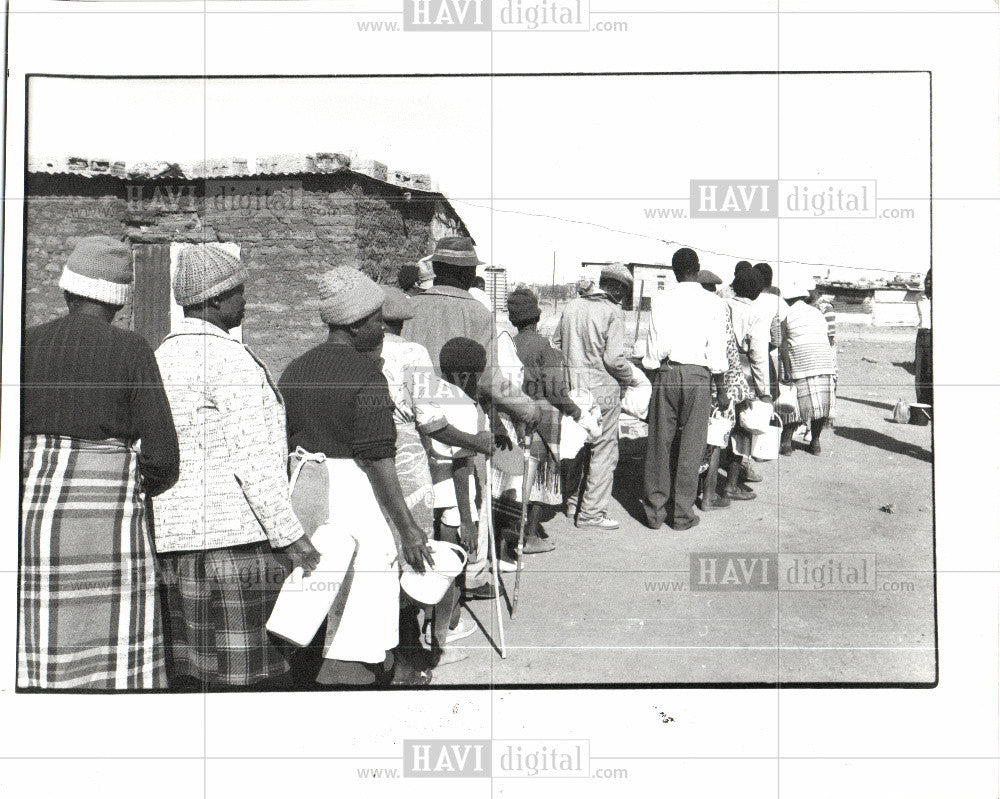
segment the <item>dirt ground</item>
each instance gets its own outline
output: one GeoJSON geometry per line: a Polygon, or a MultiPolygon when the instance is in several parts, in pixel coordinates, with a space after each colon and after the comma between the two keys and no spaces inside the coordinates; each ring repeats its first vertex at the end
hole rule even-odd
{"type": "MultiPolygon", "coordinates": [[[[555,552],[526,557],[517,618],[504,617],[508,657],[502,660],[495,649],[499,639],[493,602],[472,601],[463,612],[480,626],[475,635],[454,645],[467,658],[435,669],[434,685],[478,685],[653,683],[895,683],[934,682],[936,673],[933,557],[932,428],[891,423],[892,407],[899,398],[915,402],[912,372],[914,330],[842,326],[838,332],[839,376],[836,426],[825,433],[823,455],[810,455],[798,434],[794,455],[757,465],[765,480],[754,486],[759,498],[702,516],[701,525],[686,532],[651,531],[639,521],[639,497],[646,439],[623,440],[610,515],[622,523],[614,533],[574,528],[560,513],[543,525],[557,546],[555,552]],[[742,586],[703,591],[692,581],[691,554],[732,553],[719,563],[752,564],[752,559],[778,553],[777,590],[747,590],[742,586]],[[840,569],[841,580],[818,588],[794,584],[787,567],[795,558],[840,569]],[[864,564],[865,583],[844,583],[844,572],[864,564]]],[[[513,574],[504,577],[506,593],[513,593],[513,574]]]]}

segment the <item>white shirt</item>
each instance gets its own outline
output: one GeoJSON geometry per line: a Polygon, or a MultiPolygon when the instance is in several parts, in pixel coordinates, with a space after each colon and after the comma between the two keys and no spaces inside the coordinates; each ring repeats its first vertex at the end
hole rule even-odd
{"type": "Polygon", "coordinates": [[[698,282],[681,282],[664,292],[658,293],[652,298],[650,320],[643,363],[649,370],[658,368],[663,360],[706,367],[714,374],[722,374],[728,369],[726,316],[728,312],[724,300],[706,290],[698,282]]]}
{"type": "Polygon", "coordinates": [[[777,314],[779,322],[784,322],[789,312],[789,306],[785,300],[778,295],[765,292],[762,292],[754,302],[761,316],[767,322],[769,329],[772,320],[777,314]]]}
{"type": "Polygon", "coordinates": [[[762,317],[756,302],[737,297],[726,300],[732,312],[732,324],[738,348],[747,355],[750,364],[752,377],[758,391],[763,394],[770,394],[768,359],[768,348],[770,341],[770,318],[766,319],[762,317]]]}

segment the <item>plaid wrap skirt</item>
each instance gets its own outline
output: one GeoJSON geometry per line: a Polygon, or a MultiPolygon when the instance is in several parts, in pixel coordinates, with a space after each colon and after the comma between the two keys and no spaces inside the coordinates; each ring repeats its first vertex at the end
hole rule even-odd
{"type": "Polygon", "coordinates": [[[245,686],[285,673],[290,667],[277,641],[267,634],[266,624],[287,573],[286,566],[272,552],[268,542],[201,551],[164,553],[160,557],[167,611],[168,667],[170,677],[185,676],[210,684],[245,686]]]}
{"type": "Polygon", "coordinates": [[[779,411],[783,425],[796,424],[822,418],[835,418],[836,400],[835,392],[837,379],[835,374],[824,374],[793,380],[797,395],[797,409],[789,411],[779,411]]]}
{"type": "Polygon", "coordinates": [[[163,637],[156,597],[156,562],[138,482],[137,453],[118,441],[92,442],[58,436],[32,435],[23,438],[19,591],[18,688],[149,690],[166,686],[163,637]]]}

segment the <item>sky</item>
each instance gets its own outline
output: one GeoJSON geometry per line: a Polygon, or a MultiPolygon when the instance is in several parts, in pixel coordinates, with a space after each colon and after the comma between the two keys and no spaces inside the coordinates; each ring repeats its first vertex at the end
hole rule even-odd
{"type": "Polygon", "coordinates": [[[768,261],[781,273],[807,273],[844,279],[926,272],[929,257],[927,76],[922,74],[858,75],[707,75],[433,78],[103,80],[31,78],[29,112],[29,157],[80,155],[127,161],[192,161],[207,157],[246,157],[252,164],[259,155],[339,151],[411,172],[429,173],[468,225],[484,261],[507,267],[513,281],[550,282],[575,280],[582,261],[668,262],[679,245],[693,246],[704,265],[728,280],[737,260],[768,261]],[[822,181],[875,180],[879,213],[905,211],[911,219],[671,219],[665,214],[686,212],[691,180],[773,179],[822,181]]]}

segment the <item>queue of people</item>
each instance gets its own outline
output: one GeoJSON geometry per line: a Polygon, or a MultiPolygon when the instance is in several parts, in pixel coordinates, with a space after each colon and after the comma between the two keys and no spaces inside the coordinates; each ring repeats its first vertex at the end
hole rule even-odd
{"type": "MultiPolygon", "coordinates": [[[[509,572],[520,555],[541,555],[556,548],[541,524],[546,508],[564,511],[577,527],[613,532],[620,524],[607,513],[617,464],[623,392],[649,386],[648,435],[641,508],[648,526],[688,530],[699,523],[698,514],[756,498],[748,484],[761,480],[749,455],[707,443],[712,412],[741,416],[752,403],[772,403],[782,383],[798,398],[793,408],[779,409],[786,432],[808,422],[814,455],[835,403],[836,365],[827,320],[810,285],[777,296],[768,265],[741,263],[723,297],[718,276],[701,269],[696,252],[683,247],[672,256],[677,286],[654,297],[640,364],[630,359],[622,302],[632,291],[632,274],[614,263],[565,307],[551,341],[539,331],[539,299],[525,288],[508,297],[508,318],[517,335],[499,334],[492,312],[476,293],[478,258],[471,238],[443,237],[428,258],[400,273],[400,288],[377,285],[353,265],[339,265],[321,276],[316,297],[328,337],[293,360],[277,381],[256,353],[228,333],[243,322],[248,272],[238,257],[213,244],[187,245],[180,252],[172,290],[185,315],[154,352],[139,335],[110,324],[129,298],[133,267],[128,246],[102,236],[81,240],[61,274],[69,314],[26,331],[23,348],[23,476],[18,687],[32,689],[200,689],[427,685],[435,669],[463,658],[458,642],[477,630],[463,607],[496,596],[490,567],[509,572]],[[308,646],[296,649],[267,631],[268,619],[282,584],[295,568],[309,576],[323,556],[312,541],[321,527],[332,528],[354,554],[325,623],[308,646]],[[400,590],[400,572],[434,569],[433,540],[456,545],[467,554],[463,571],[437,603],[424,605],[400,590]],[[560,450],[566,425],[578,425],[588,441],[572,458],[560,450]],[[531,464],[526,493],[506,490],[519,464],[531,464]]],[[[791,433],[780,450],[791,452],[791,433]]]]}

